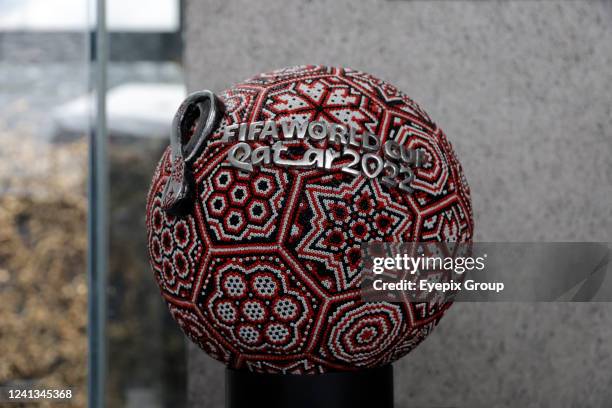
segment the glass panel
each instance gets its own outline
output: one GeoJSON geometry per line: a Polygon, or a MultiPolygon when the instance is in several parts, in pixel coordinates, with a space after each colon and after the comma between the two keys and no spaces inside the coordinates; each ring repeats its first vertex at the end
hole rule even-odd
{"type": "MultiPolygon", "coordinates": [[[[21,1],[0,1],[0,300],[0,386],[33,389],[72,389],[74,406],[85,406],[87,399],[87,280],[86,267],[87,245],[87,137],[90,121],[89,105],[81,102],[88,91],[89,77],[87,18],[87,0],[64,0],[61,5],[68,12],[62,15],[48,12],[51,7],[57,8],[59,2],[21,1]]],[[[46,401],[36,406],[52,406],[52,402],[46,401]]]]}
{"type": "Polygon", "coordinates": [[[109,58],[107,68],[108,89],[106,94],[108,155],[109,256],[108,267],[107,318],[106,405],[114,407],[181,407],[186,394],[185,342],[161,298],[148,262],[145,222],[146,197],[154,169],[169,140],[169,125],[177,107],[185,96],[181,58],[182,51],[179,0],[164,0],[125,2],[110,0],[107,4],[109,58]]]}

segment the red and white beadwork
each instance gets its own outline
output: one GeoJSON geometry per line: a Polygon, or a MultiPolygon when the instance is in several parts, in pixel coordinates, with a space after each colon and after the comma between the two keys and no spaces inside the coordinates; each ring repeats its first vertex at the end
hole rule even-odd
{"type": "Polygon", "coordinates": [[[300,66],[258,75],[220,94],[226,109],[220,124],[191,166],[195,183],[195,198],[186,215],[173,216],[162,209],[162,192],[172,170],[170,148],[165,152],[155,172],[147,203],[147,224],[150,261],[163,296],[181,329],[207,353],[233,368],[246,368],[258,372],[287,373],[316,373],[374,367],[395,361],[417,346],[433,329],[451,304],[447,303],[416,304],[410,303],[362,302],[360,294],[360,243],[369,241],[462,242],[472,239],[473,222],[469,188],[451,146],[443,133],[417,104],[394,87],[366,73],[344,68],[300,66]],[[331,170],[284,168],[267,165],[245,173],[227,163],[226,156],[231,144],[221,142],[224,127],[231,124],[267,120],[307,120],[350,125],[360,133],[369,132],[379,136],[383,142],[390,137],[406,147],[425,150],[430,160],[425,167],[416,169],[412,194],[383,184],[379,180],[345,174],[335,165],[331,170]]]}

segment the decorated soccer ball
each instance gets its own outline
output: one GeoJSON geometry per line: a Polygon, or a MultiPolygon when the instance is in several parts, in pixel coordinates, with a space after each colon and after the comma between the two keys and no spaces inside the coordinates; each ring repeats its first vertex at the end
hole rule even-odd
{"type": "Polygon", "coordinates": [[[344,68],[301,66],[260,74],[206,100],[199,111],[184,105],[176,116],[174,145],[166,150],[154,174],[147,205],[147,223],[150,261],[164,300],[185,334],[211,356],[231,367],[259,372],[307,374],[378,367],[394,361],[411,351],[431,332],[451,304],[447,302],[407,303],[365,302],[360,294],[362,242],[466,242],[472,239],[473,223],[469,189],[460,165],[444,133],[415,102],[394,87],[366,73],[344,68]]]}

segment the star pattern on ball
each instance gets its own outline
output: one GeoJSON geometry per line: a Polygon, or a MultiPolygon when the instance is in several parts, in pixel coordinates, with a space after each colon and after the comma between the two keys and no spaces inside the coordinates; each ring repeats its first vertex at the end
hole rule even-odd
{"type": "MultiPolygon", "coordinates": [[[[336,280],[333,284],[337,291],[341,291],[357,287],[361,261],[361,243],[371,241],[406,240],[412,220],[411,214],[404,208],[391,201],[381,190],[377,182],[371,182],[363,178],[355,178],[352,183],[343,183],[338,187],[310,184],[306,190],[306,199],[301,203],[302,207],[310,209],[312,213],[307,233],[302,229],[293,229],[289,238],[291,242],[295,242],[296,251],[300,258],[315,261],[324,261],[322,266],[327,270],[335,271],[334,276],[336,280]]],[[[322,282],[329,289],[333,283],[322,282]]]]}

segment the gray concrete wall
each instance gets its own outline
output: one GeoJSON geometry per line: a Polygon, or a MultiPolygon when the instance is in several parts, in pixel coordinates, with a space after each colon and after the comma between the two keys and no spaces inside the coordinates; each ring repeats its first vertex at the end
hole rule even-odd
{"type": "MultiPolygon", "coordinates": [[[[259,71],[306,63],[347,66],[368,71],[398,86],[421,104],[448,134],[463,164],[473,193],[477,241],[611,241],[612,227],[612,2],[499,1],[386,1],[324,0],[298,1],[244,0],[216,1],[187,0],[185,58],[188,88],[220,90],[259,71]]],[[[396,365],[396,389],[398,406],[515,407],[612,407],[612,304],[456,304],[428,340],[396,365]]],[[[190,401],[194,407],[222,407],[223,368],[193,347],[190,351],[190,401]]]]}

